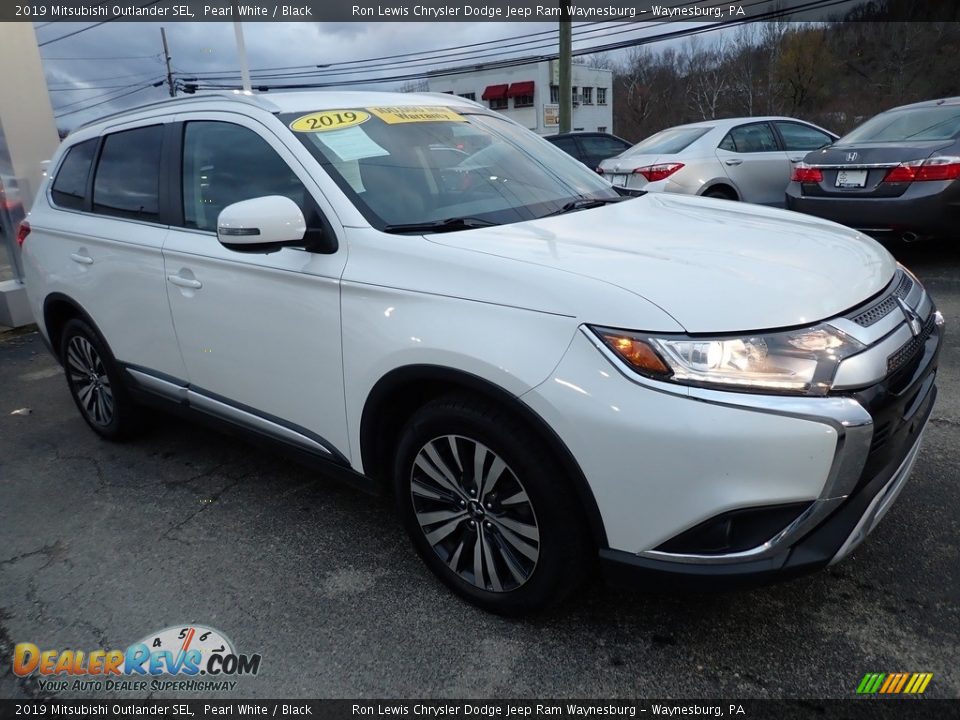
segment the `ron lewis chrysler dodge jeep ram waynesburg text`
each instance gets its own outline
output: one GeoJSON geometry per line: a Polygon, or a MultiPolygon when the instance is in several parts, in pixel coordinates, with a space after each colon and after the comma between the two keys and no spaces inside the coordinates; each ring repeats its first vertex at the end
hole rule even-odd
{"type": "Polygon", "coordinates": [[[147,403],[199,414],[277,441],[357,485],[391,492],[413,544],[432,571],[455,592],[488,609],[511,614],[536,609],[565,596],[598,560],[607,577],[693,579],[710,586],[788,576],[836,562],[863,540],[896,498],[911,471],[934,400],[942,317],[919,282],[874,241],[855,231],[820,219],[726,201],[616,189],[589,169],[526,129],[474,103],[447,95],[310,91],[259,96],[211,95],[153,104],[106,118],[72,133],[52,160],[50,177],[19,233],[32,309],[87,424],[106,439],[129,436],[147,403]]]}

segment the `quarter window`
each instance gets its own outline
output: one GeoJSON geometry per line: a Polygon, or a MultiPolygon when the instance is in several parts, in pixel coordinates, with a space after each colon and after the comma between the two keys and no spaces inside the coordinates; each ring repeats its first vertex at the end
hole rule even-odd
{"type": "Polygon", "coordinates": [[[219,213],[228,205],[245,200],[268,195],[279,195],[291,198],[302,210],[309,229],[321,227],[318,209],[306,188],[288,165],[264,139],[251,130],[230,123],[210,121],[187,122],[184,137],[183,160],[183,190],[184,222],[187,227],[216,232],[219,213]]]}
{"type": "Polygon", "coordinates": [[[51,194],[54,202],[57,206],[68,209],[80,210],[84,208],[87,184],[96,149],[97,139],[92,139],[76,145],[69,149],[52,185],[51,194]]]}
{"type": "Polygon", "coordinates": [[[160,124],[111,134],[105,137],[95,176],[93,195],[93,212],[100,214],[156,222],[159,218],[159,172],[163,130],[160,124]]]}

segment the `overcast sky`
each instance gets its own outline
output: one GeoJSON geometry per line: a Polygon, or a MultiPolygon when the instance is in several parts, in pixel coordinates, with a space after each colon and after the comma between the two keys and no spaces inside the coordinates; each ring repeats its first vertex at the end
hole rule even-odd
{"type": "MultiPolygon", "coordinates": [[[[489,54],[472,60],[472,64],[508,57],[556,52],[556,23],[244,23],[243,28],[251,69],[304,65],[320,65],[495,41],[493,45],[460,51],[489,54]],[[506,47],[529,39],[535,46],[506,47]]],[[[54,23],[36,29],[53,103],[60,127],[70,128],[113,110],[165,97],[166,87],[150,88],[125,97],[111,98],[165,77],[159,23],[110,22],[56,42],[48,42],[90,24],[86,23],[54,23]],[[83,110],[97,101],[104,104],[83,110]]],[[[165,23],[174,70],[182,77],[209,71],[237,71],[239,67],[233,23],[165,23]]],[[[644,24],[605,23],[574,28],[575,49],[648,35],[659,31],[644,24]]],[[[471,58],[461,56],[443,60],[443,54],[411,60],[422,64],[413,68],[382,67],[376,71],[385,75],[428,70],[467,63],[471,58]]],[[[326,72],[350,72],[325,78],[338,81],[362,77],[350,68],[326,68],[326,72]]],[[[401,83],[378,84],[372,82],[364,86],[397,88],[401,83]]],[[[299,78],[277,82],[310,82],[323,78],[299,78]]]]}

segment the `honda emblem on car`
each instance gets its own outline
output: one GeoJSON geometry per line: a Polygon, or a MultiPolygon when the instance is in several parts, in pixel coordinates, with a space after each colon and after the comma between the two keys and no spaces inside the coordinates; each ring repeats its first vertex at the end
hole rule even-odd
{"type": "Polygon", "coordinates": [[[846,159],[848,162],[852,162],[858,159],[858,152],[850,152],[846,154],[846,159]]]}

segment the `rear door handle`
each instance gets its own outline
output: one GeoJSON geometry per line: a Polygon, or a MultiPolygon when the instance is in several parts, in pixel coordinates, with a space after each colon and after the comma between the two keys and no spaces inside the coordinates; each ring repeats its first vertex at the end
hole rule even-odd
{"type": "Polygon", "coordinates": [[[202,284],[199,280],[183,277],[179,275],[173,274],[167,276],[168,281],[175,285],[185,288],[198,289],[202,288],[202,284]]]}
{"type": "Polygon", "coordinates": [[[94,259],[87,255],[78,253],[71,253],[70,256],[71,260],[80,264],[86,265],[90,265],[94,263],[94,259]]]}
{"type": "Polygon", "coordinates": [[[729,159],[724,161],[725,164],[729,166],[736,166],[741,165],[743,161],[739,159],[729,159]]]}

